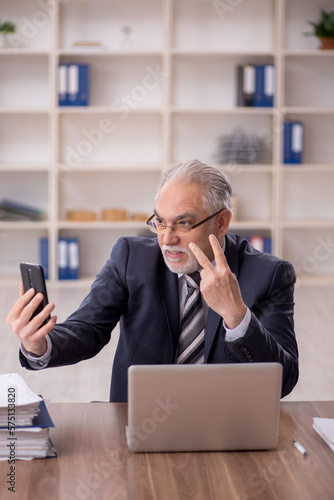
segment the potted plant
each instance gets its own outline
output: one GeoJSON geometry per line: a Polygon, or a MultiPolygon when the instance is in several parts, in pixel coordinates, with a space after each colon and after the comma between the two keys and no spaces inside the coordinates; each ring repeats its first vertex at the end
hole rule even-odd
{"type": "Polygon", "coordinates": [[[318,37],[321,43],[320,49],[324,50],[325,49],[334,49],[334,11],[328,12],[321,10],[320,18],[317,22],[311,21],[308,22],[314,29],[313,33],[305,33],[308,35],[312,35],[318,37]]]}
{"type": "Polygon", "coordinates": [[[6,47],[6,38],[9,33],[14,33],[16,29],[16,27],[13,23],[9,21],[1,22],[1,19],[0,22],[0,47],[2,48],[6,47]]]}

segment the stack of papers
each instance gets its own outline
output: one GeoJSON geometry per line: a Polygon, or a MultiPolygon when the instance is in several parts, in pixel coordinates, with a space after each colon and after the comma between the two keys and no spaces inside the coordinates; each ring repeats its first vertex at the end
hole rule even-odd
{"type": "Polygon", "coordinates": [[[0,427],[7,426],[8,420],[8,416],[12,417],[10,421],[14,423],[15,427],[32,425],[33,418],[39,414],[39,403],[43,399],[32,391],[31,390],[17,372],[12,374],[0,374],[0,427]]]}
{"type": "Polygon", "coordinates": [[[54,426],[47,410],[43,399],[32,391],[30,389],[18,373],[0,375],[0,460],[30,459],[35,458],[43,458],[49,456],[56,456],[56,453],[49,438],[49,428],[54,426]]]}
{"type": "Polygon", "coordinates": [[[323,439],[332,450],[334,453],[334,419],[332,418],[320,418],[317,417],[313,418],[313,427],[314,429],[323,439]]]}
{"type": "Polygon", "coordinates": [[[4,200],[0,200],[0,220],[9,221],[15,220],[16,221],[37,221],[42,220],[44,216],[43,211],[38,208],[23,204],[22,203],[7,199],[2,199],[4,200]]]}

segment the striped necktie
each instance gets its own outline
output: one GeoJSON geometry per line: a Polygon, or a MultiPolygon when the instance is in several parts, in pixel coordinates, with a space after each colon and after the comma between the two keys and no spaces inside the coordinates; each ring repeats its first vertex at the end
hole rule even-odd
{"type": "Polygon", "coordinates": [[[188,293],[186,300],[180,328],[180,333],[176,363],[204,363],[204,341],[205,329],[203,309],[200,290],[199,288],[200,276],[199,271],[190,275],[185,275],[187,283],[188,293]]]}

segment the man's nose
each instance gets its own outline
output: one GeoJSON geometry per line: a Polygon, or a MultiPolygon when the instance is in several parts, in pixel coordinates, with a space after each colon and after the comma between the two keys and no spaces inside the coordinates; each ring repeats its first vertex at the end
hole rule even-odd
{"type": "Polygon", "coordinates": [[[172,227],[168,226],[167,227],[165,232],[163,235],[163,244],[168,245],[174,245],[178,243],[179,241],[179,237],[172,227]]]}

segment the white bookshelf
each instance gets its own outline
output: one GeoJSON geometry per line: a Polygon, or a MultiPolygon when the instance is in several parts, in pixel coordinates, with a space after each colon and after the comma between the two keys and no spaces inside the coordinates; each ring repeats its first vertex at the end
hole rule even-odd
{"type": "Polygon", "coordinates": [[[305,0],[248,0],[244,2],[223,2],[208,0],[76,0],[56,3],[49,12],[36,0],[3,0],[1,16],[16,23],[18,30],[11,47],[0,50],[0,198],[10,198],[43,208],[46,219],[39,223],[0,222],[0,280],[18,279],[18,265],[21,260],[39,261],[39,238],[48,236],[50,244],[50,280],[57,283],[57,239],[62,236],[78,236],[80,243],[82,284],[92,278],[105,262],[113,245],[121,235],[146,234],[145,223],[135,221],[78,223],[66,221],[66,211],[72,209],[91,209],[100,215],[103,208],[121,207],[133,212],[151,213],[156,186],[162,170],[195,157],[215,165],[227,174],[238,199],[238,219],[232,223],[231,229],[242,234],[261,234],[271,236],[274,254],[292,261],[301,279],[334,280],[334,258],[328,243],[334,228],[334,207],[332,189],[334,182],[334,94],[331,87],[334,77],[334,51],[318,51],[316,39],[302,34],[310,29],[306,21],[317,18],[320,8],[332,10],[331,1],[305,0]],[[236,106],[236,66],[245,63],[272,63],[276,66],[277,86],[275,108],[244,108],[236,106]],[[236,127],[266,138],[267,146],[263,163],[254,165],[218,165],[214,155],[219,135],[232,133],[236,127]],[[91,98],[89,107],[58,107],[57,88],[57,69],[60,62],[85,62],[91,65],[91,98]],[[305,125],[305,143],[304,164],[299,167],[282,165],[282,124],[287,117],[301,119],[305,125]],[[101,49],[79,49],[73,47],[73,41],[101,41],[101,49]],[[122,32],[124,26],[132,27],[131,42],[124,46],[122,32]]]}

